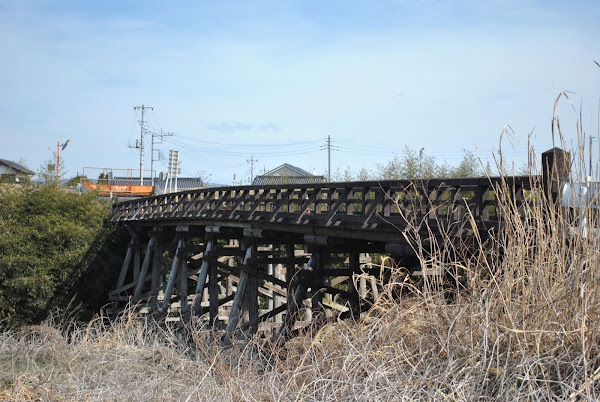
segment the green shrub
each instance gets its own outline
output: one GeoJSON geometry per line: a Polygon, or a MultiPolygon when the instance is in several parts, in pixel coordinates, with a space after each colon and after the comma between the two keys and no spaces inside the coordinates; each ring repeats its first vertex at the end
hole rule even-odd
{"type": "Polygon", "coordinates": [[[106,224],[111,206],[91,194],[78,195],[48,186],[39,187],[31,186],[0,186],[0,320],[10,326],[38,322],[47,317],[50,310],[67,305],[78,290],[87,271],[97,269],[98,255],[111,228],[106,224]]]}

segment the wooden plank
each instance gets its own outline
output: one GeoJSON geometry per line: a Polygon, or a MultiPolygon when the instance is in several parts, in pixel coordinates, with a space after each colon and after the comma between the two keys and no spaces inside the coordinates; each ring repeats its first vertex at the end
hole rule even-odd
{"type": "MultiPolygon", "coordinates": [[[[300,223],[302,219],[307,213],[311,204],[315,202],[318,192],[313,192],[313,194],[307,199],[300,203],[299,211],[299,215],[297,215],[296,222],[294,223],[300,223]]],[[[306,191],[302,193],[302,198],[306,192],[306,191]]]]}
{"type": "Polygon", "coordinates": [[[261,286],[266,289],[285,297],[287,296],[287,294],[286,290],[280,288],[267,282],[266,282],[261,285],[261,286]]]}
{"type": "MultiPolygon", "coordinates": [[[[287,310],[287,306],[285,303],[280,306],[269,311],[259,316],[258,315],[257,321],[260,323],[265,321],[283,312],[287,310]]],[[[251,323],[247,323],[243,325],[242,326],[242,330],[246,330],[249,329],[249,324],[251,323]]]]}
{"type": "MultiPolygon", "coordinates": [[[[266,282],[261,285],[258,288],[259,293],[266,296],[271,297],[273,296],[273,293],[277,293],[283,297],[287,297],[287,292],[280,288],[267,282],[266,282]]],[[[225,278],[225,277],[229,279],[233,282],[239,282],[239,277],[234,275],[230,273],[219,270],[219,274],[221,274],[219,277],[219,281],[225,278]]]]}
{"type": "Polygon", "coordinates": [[[134,288],[137,284],[137,282],[131,282],[130,284],[124,285],[119,288],[113,290],[109,292],[109,296],[112,296],[127,290],[134,288]]]}
{"type": "Polygon", "coordinates": [[[215,203],[216,207],[213,211],[210,217],[214,217],[221,212],[222,214],[223,210],[221,208],[222,205],[229,200],[230,191],[222,190],[222,194],[215,203]]]}
{"type": "Polygon", "coordinates": [[[253,268],[249,268],[248,266],[240,266],[239,269],[243,272],[245,269],[246,271],[251,270],[252,275],[264,280],[272,282],[272,283],[280,286],[283,288],[287,287],[287,286],[286,282],[279,279],[266,273],[253,268]]]}
{"type": "Polygon", "coordinates": [[[238,211],[240,206],[247,200],[247,194],[249,190],[241,190],[236,192],[235,199],[232,201],[230,201],[234,203],[227,209],[231,209],[231,213],[230,213],[228,218],[231,219],[236,211],[238,211]]]}
{"type": "Polygon", "coordinates": [[[200,201],[201,192],[196,194],[191,194],[192,197],[189,200],[187,204],[187,207],[183,208],[183,215],[185,216],[189,214],[191,209],[196,203],[200,201]]]}
{"type": "Polygon", "coordinates": [[[346,281],[351,277],[348,276],[339,276],[331,280],[331,286],[334,287],[346,281]]]}
{"type": "Polygon", "coordinates": [[[269,190],[264,190],[266,191],[263,191],[259,198],[253,201],[254,205],[251,211],[250,212],[249,219],[252,219],[254,215],[257,211],[262,205],[262,204],[269,193],[269,190]]]}

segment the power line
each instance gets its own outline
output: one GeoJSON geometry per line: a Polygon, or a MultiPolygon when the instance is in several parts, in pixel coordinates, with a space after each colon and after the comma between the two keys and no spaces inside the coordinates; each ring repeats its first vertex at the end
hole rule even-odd
{"type": "Polygon", "coordinates": [[[224,143],[216,142],[201,140],[194,138],[177,135],[178,138],[186,139],[191,141],[204,143],[223,146],[234,147],[241,147],[245,148],[252,147],[257,147],[261,148],[268,147],[280,147],[300,145],[306,144],[317,143],[321,142],[321,140],[316,140],[296,142],[289,143],[275,144],[272,143],[268,144],[259,144],[255,143],[249,144],[237,143],[233,144],[229,143],[224,143]]]}
{"type": "MultiPolygon", "coordinates": [[[[242,156],[247,155],[247,152],[237,151],[225,151],[220,149],[201,147],[189,144],[189,143],[175,139],[166,140],[164,141],[180,146],[184,146],[190,149],[196,150],[197,152],[209,154],[227,156],[242,156]]],[[[275,150],[268,152],[262,152],[254,153],[255,156],[268,158],[271,157],[292,156],[310,153],[315,153],[323,149],[323,147],[308,147],[310,148],[305,148],[285,150],[275,150]]]]}

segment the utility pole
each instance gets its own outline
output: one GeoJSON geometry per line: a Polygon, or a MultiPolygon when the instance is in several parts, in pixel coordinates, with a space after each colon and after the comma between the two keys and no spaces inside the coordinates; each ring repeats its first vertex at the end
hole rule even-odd
{"type": "Polygon", "coordinates": [[[258,160],[254,160],[253,157],[253,153],[251,156],[251,159],[247,160],[248,163],[250,163],[251,169],[251,175],[250,184],[252,184],[254,177],[254,162],[258,162],[258,160]]]}
{"type": "Polygon", "coordinates": [[[328,159],[328,182],[331,182],[331,138],[329,134],[327,140],[328,159]]]}
{"type": "Polygon", "coordinates": [[[133,148],[140,148],[140,185],[143,185],[143,171],[144,149],[144,129],[145,131],[144,123],[144,119],[145,109],[149,109],[153,110],[155,108],[146,106],[142,104],[143,105],[134,107],[134,110],[141,110],[141,120],[140,125],[141,129],[140,142],[135,144],[137,145],[133,148]]]}
{"type": "MultiPolygon", "coordinates": [[[[57,146],[57,155],[56,174],[56,187],[58,190],[59,186],[59,175],[60,157],[61,145],[60,141],[58,141],[57,146]]],[[[70,140],[66,140],[68,141],[62,145],[62,150],[64,150],[67,146],[69,144],[70,140]]]]}
{"type": "Polygon", "coordinates": [[[161,132],[162,133],[158,134],[152,132],[151,151],[151,181],[153,186],[154,184],[154,161],[156,161],[160,159],[160,150],[159,153],[159,158],[157,159],[154,158],[154,153],[155,137],[159,137],[161,141],[157,143],[162,143],[162,140],[164,137],[173,136],[173,133],[163,133],[163,131],[161,127],[161,132]]]}
{"type": "MultiPolygon", "coordinates": [[[[154,142],[155,135],[156,134],[152,133],[151,138],[151,185],[154,186],[154,167],[153,169],[154,163],[154,148],[155,140],[154,142]]],[[[161,135],[162,133],[162,128],[161,130],[161,135]]]]}

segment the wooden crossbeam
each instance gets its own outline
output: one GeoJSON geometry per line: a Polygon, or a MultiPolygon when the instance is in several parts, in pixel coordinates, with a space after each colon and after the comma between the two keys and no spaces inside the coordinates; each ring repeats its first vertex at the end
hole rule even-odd
{"type": "MultiPolygon", "coordinates": [[[[287,303],[285,303],[280,306],[271,310],[268,312],[261,315],[257,318],[257,322],[259,323],[264,321],[286,311],[287,307],[287,303]]],[[[244,323],[241,328],[243,331],[248,329],[250,327],[251,323],[244,323]]]]}

